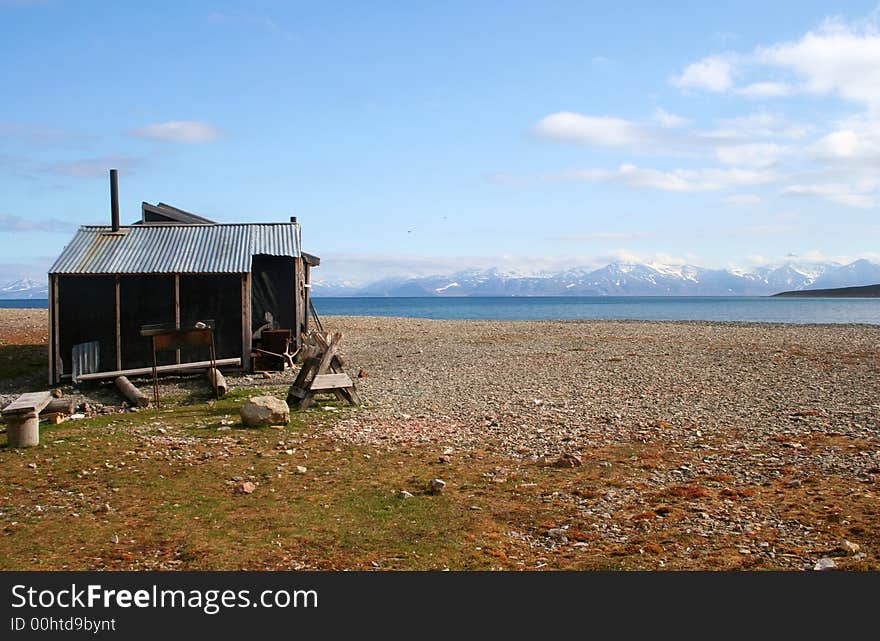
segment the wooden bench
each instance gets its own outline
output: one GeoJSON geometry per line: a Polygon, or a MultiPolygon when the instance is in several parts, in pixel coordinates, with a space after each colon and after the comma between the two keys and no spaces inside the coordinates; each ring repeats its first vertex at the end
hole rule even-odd
{"type": "Polygon", "coordinates": [[[39,444],[39,414],[50,402],[53,396],[48,392],[33,392],[23,394],[3,409],[2,414],[3,418],[7,424],[7,438],[9,447],[31,447],[39,444]]]}

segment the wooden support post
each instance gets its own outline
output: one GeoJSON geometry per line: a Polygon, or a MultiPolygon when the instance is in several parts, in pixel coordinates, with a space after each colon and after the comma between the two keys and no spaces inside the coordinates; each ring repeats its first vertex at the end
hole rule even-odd
{"type": "Polygon", "coordinates": [[[54,298],[53,294],[54,288],[54,276],[49,274],[48,293],[48,304],[49,310],[48,321],[49,325],[48,330],[48,375],[49,385],[55,385],[58,380],[55,368],[54,360],[56,347],[54,333],[54,323],[53,318],[55,311],[53,302],[54,298]]]}
{"type": "Polygon", "coordinates": [[[209,368],[206,372],[208,380],[212,385],[212,386],[215,391],[218,398],[222,398],[226,394],[228,389],[226,380],[222,373],[217,368],[209,368]]]}
{"type": "Polygon", "coordinates": [[[303,273],[304,259],[301,257],[293,259],[294,273],[294,325],[294,334],[296,338],[296,345],[298,349],[301,345],[300,336],[301,332],[305,331],[303,321],[304,317],[303,315],[305,310],[303,306],[303,273]]]}
{"type": "Polygon", "coordinates": [[[116,387],[123,396],[135,406],[140,407],[147,407],[150,402],[148,396],[131,383],[127,377],[123,376],[118,376],[114,382],[116,387]]]}
{"type": "Polygon", "coordinates": [[[252,332],[251,305],[251,289],[250,274],[244,274],[242,278],[242,368],[246,371],[250,371],[251,367],[252,332]]]}
{"type": "Polygon", "coordinates": [[[309,324],[311,302],[310,301],[310,274],[311,266],[303,258],[302,260],[304,269],[303,298],[303,309],[302,313],[303,321],[303,332],[308,332],[309,324]]]}
{"type": "Polygon", "coordinates": [[[116,366],[117,370],[122,370],[122,362],[121,347],[122,343],[121,338],[121,326],[120,283],[120,278],[117,274],[115,278],[115,316],[116,360],[116,366]]]}
{"type": "MultiPolygon", "coordinates": [[[[181,325],[180,308],[180,293],[179,289],[180,283],[180,275],[176,273],[174,275],[174,299],[175,321],[175,328],[180,329],[181,325]]],[[[178,347],[176,351],[176,363],[181,364],[181,351],[178,347]]]]}
{"type": "Polygon", "coordinates": [[[54,285],[52,292],[53,299],[52,302],[54,311],[53,316],[53,326],[54,343],[55,347],[54,356],[55,368],[54,366],[55,378],[54,384],[60,381],[61,377],[64,373],[63,368],[63,361],[61,357],[60,330],[60,316],[61,312],[59,304],[59,297],[60,277],[57,275],[53,275],[54,285]]]}

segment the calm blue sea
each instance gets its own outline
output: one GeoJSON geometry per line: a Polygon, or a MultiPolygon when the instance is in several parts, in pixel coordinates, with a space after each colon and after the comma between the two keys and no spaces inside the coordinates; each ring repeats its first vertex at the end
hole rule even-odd
{"type": "MultiPolygon", "coordinates": [[[[880,299],[780,298],[756,297],[481,297],[423,298],[320,297],[312,299],[319,315],[354,315],[408,317],[436,319],[531,320],[584,319],[688,320],[792,323],[855,323],[880,324],[880,299]]],[[[27,308],[47,308],[47,300],[0,300],[0,307],[27,308]]]]}
{"type": "Polygon", "coordinates": [[[313,301],[319,315],[357,315],[410,317],[436,319],[527,320],[594,319],[683,320],[770,322],[779,323],[859,323],[880,324],[880,299],[776,298],[758,297],[540,297],[360,298],[315,297],[313,301]]]}
{"type": "Polygon", "coordinates": [[[48,308],[48,299],[32,299],[10,300],[4,300],[0,299],[0,308],[21,308],[25,309],[48,308]]]}

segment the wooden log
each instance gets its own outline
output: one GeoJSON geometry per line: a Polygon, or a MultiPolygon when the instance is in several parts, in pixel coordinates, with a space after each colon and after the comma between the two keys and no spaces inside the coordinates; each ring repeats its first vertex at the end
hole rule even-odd
{"type": "Polygon", "coordinates": [[[120,393],[134,405],[140,407],[147,407],[150,402],[149,397],[132,384],[126,376],[118,376],[114,382],[116,387],[120,393]]]}
{"type": "Polygon", "coordinates": [[[74,413],[75,405],[74,401],[71,399],[53,399],[40,413],[42,418],[44,414],[58,413],[70,415],[74,413]]]}
{"type": "Polygon", "coordinates": [[[226,379],[218,369],[214,368],[208,368],[206,371],[206,375],[208,380],[216,391],[218,397],[222,398],[227,392],[227,386],[226,379]]]}
{"type": "Polygon", "coordinates": [[[35,410],[30,412],[14,414],[4,417],[7,422],[7,437],[8,447],[15,448],[31,447],[39,445],[39,419],[35,410]]]}
{"type": "MultiPolygon", "coordinates": [[[[135,376],[152,375],[153,371],[152,366],[147,367],[88,374],[83,374],[78,377],[79,381],[101,380],[121,376],[135,376]]],[[[187,363],[166,365],[160,365],[156,368],[158,373],[163,373],[196,369],[203,369],[211,366],[211,361],[200,361],[187,363]]],[[[215,359],[215,366],[222,366],[237,367],[241,366],[241,358],[227,358],[225,359],[215,359]]]]}

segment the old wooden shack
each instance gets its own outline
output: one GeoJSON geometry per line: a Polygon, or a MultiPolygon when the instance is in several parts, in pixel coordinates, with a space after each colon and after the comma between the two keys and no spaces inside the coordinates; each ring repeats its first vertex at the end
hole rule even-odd
{"type": "MultiPolygon", "coordinates": [[[[141,335],[143,325],[163,323],[179,327],[193,327],[199,321],[213,321],[218,363],[250,369],[254,339],[264,329],[289,329],[294,341],[308,328],[310,269],[319,264],[319,259],[301,250],[301,229],[295,218],[283,223],[220,224],[166,205],[143,205],[141,221],[125,226],[119,224],[116,178],[111,172],[111,226],[81,226],[49,271],[49,377],[52,384],[71,378],[75,348],[79,359],[88,345],[90,378],[103,378],[152,366],[151,340],[141,335]]],[[[188,349],[158,354],[158,365],[179,366],[205,361],[205,355],[188,349]]]]}

